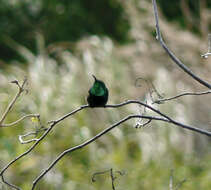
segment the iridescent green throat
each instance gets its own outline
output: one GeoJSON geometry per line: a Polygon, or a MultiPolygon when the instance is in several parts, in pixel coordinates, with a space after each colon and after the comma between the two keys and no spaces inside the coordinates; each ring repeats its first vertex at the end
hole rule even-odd
{"type": "Polygon", "coordinates": [[[101,96],[105,95],[106,91],[104,83],[98,80],[97,79],[94,83],[94,84],[91,89],[91,94],[95,95],[96,96],[101,96]]]}

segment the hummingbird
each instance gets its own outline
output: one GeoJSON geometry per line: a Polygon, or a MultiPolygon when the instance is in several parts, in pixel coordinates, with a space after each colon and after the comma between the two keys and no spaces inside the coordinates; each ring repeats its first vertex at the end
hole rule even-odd
{"type": "Polygon", "coordinates": [[[88,90],[89,94],[87,98],[88,105],[91,107],[104,107],[106,104],[108,100],[109,91],[108,90],[103,81],[99,80],[93,75],[92,75],[94,79],[94,83],[92,87],[88,90]]]}

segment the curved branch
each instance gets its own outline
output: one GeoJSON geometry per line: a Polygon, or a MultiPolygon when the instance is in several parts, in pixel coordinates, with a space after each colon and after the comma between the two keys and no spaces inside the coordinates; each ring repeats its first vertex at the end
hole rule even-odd
{"type": "Polygon", "coordinates": [[[195,74],[186,66],[179,60],[167,46],[163,40],[161,34],[159,26],[158,13],[157,7],[156,0],[152,0],[154,11],[155,20],[156,24],[156,28],[157,36],[156,35],[157,41],[158,39],[161,45],[173,61],[185,72],[194,79],[204,86],[205,86],[210,89],[211,89],[211,84],[210,84],[199,77],[195,74]]]}
{"type": "Polygon", "coordinates": [[[6,181],[4,178],[4,176],[2,176],[2,182],[9,186],[9,187],[13,188],[17,190],[21,190],[19,187],[6,181]]]}
{"type": "Polygon", "coordinates": [[[29,114],[27,115],[26,115],[22,117],[14,122],[7,124],[2,124],[1,127],[9,127],[13,126],[17,124],[21,121],[29,117],[38,117],[41,115],[37,114],[29,114]]]}
{"type": "Polygon", "coordinates": [[[163,102],[179,98],[180,97],[190,95],[206,95],[211,93],[211,91],[207,91],[205,92],[195,92],[197,93],[192,92],[188,92],[177,95],[173,97],[163,99],[159,99],[153,102],[153,103],[162,104],[163,102]]]}

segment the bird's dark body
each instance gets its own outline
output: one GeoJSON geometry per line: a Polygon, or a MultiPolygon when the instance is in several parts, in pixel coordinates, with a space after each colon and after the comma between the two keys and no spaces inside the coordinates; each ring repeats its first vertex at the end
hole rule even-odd
{"type": "Polygon", "coordinates": [[[107,93],[104,94],[106,95],[100,96],[96,96],[91,94],[89,90],[89,94],[87,98],[87,101],[90,107],[104,107],[106,104],[108,100],[108,90],[107,93]]]}
{"type": "Polygon", "coordinates": [[[90,88],[88,97],[87,98],[88,105],[91,107],[104,107],[106,104],[108,100],[109,92],[103,81],[99,80],[93,75],[93,76],[95,80],[93,86],[90,88]]]}

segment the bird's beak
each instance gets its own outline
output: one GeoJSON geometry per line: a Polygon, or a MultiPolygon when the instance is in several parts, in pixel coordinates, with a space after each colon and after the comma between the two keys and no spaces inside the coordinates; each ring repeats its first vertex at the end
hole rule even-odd
{"type": "Polygon", "coordinates": [[[93,75],[92,75],[95,81],[98,79],[93,75]]]}

